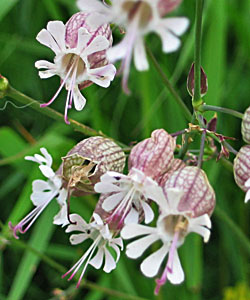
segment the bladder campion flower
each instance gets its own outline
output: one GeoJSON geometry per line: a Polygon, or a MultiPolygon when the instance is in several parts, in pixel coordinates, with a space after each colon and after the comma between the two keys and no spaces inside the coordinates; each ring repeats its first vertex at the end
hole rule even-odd
{"type": "Polygon", "coordinates": [[[10,221],[9,225],[13,232],[15,238],[18,238],[17,232],[24,233],[29,229],[43,211],[55,197],[61,208],[58,214],[54,218],[54,224],[65,226],[69,223],[67,217],[67,204],[66,206],[67,191],[62,186],[62,179],[51,169],[52,163],[52,158],[45,148],[41,148],[40,150],[43,155],[37,154],[33,156],[28,156],[24,159],[35,162],[39,164],[39,168],[43,175],[48,179],[47,181],[41,180],[34,180],[32,184],[32,190],[31,199],[36,208],[31,211],[28,215],[15,226],[14,227],[10,221]]]}
{"type": "MultiPolygon", "coordinates": [[[[89,24],[93,24],[100,25],[100,24],[113,22],[125,29],[125,35],[121,42],[117,45],[108,50],[107,54],[110,61],[122,60],[121,70],[123,71],[123,87],[126,92],[129,92],[127,85],[127,81],[129,74],[131,61],[133,55],[136,69],[140,71],[148,70],[149,68],[143,39],[145,35],[151,32],[155,32],[161,37],[163,48],[163,52],[167,53],[175,51],[179,48],[180,44],[179,36],[185,32],[188,26],[188,19],[183,17],[178,17],[162,18],[163,8],[164,1],[148,0],[119,0],[111,1],[112,5],[110,6],[102,4],[97,0],[78,0],[78,7],[84,12],[96,12],[99,16],[91,15],[88,19],[89,24]]],[[[175,3],[175,5],[170,6],[164,11],[169,12],[176,7],[180,3],[175,3]]]]}
{"type": "Polygon", "coordinates": [[[139,224],[131,224],[127,225],[122,229],[121,234],[122,238],[128,239],[143,235],[143,237],[127,245],[126,254],[131,258],[139,258],[150,245],[159,240],[162,242],[162,247],[144,260],[141,265],[141,270],[145,276],[152,277],[157,275],[165,257],[168,255],[168,259],[161,278],[156,280],[157,285],[155,291],[158,294],[160,287],[165,284],[167,280],[174,284],[180,284],[184,279],[184,275],[177,252],[177,248],[181,246],[184,242],[186,235],[191,232],[195,232],[201,235],[206,243],[210,235],[211,222],[209,217],[215,205],[215,196],[213,190],[208,182],[204,172],[195,167],[187,167],[178,170],[169,178],[164,187],[165,201],[158,201],[160,212],[161,212],[157,221],[157,226],[154,228],[139,224]]]}
{"type": "Polygon", "coordinates": [[[121,238],[114,237],[114,235],[109,229],[108,224],[104,224],[101,218],[98,214],[94,213],[92,218],[92,222],[86,223],[79,215],[75,214],[70,215],[70,219],[72,220],[74,224],[69,225],[65,232],[77,231],[81,233],[70,235],[70,241],[72,245],[80,244],[81,243],[88,239],[92,240],[93,242],[89,248],[75,265],[67,272],[63,276],[63,278],[69,274],[72,273],[68,280],[71,280],[78,271],[83,264],[84,264],[80,277],[77,284],[78,288],[85,272],[89,264],[93,266],[94,268],[99,269],[103,266],[104,257],[105,259],[103,270],[108,273],[115,269],[120,256],[120,247],[123,251],[123,243],[121,238]],[[110,252],[109,248],[113,248],[116,253],[116,261],[110,252]]]}
{"type": "Polygon", "coordinates": [[[148,223],[152,221],[154,216],[153,212],[149,204],[150,200],[159,201],[159,199],[164,199],[162,189],[154,179],[164,173],[171,165],[174,159],[175,139],[170,136],[164,129],[154,130],[151,137],[137,144],[132,150],[129,157],[129,174],[125,175],[117,172],[108,172],[101,177],[101,181],[95,185],[95,191],[104,194],[109,194],[104,200],[101,207],[108,212],[112,212],[108,219],[107,217],[107,222],[115,222],[119,219],[119,226],[122,227],[124,223],[138,222],[142,211],[143,210],[145,222],[148,223]]]}
{"type": "Polygon", "coordinates": [[[57,75],[61,78],[61,84],[56,93],[48,103],[40,105],[43,107],[50,105],[57,97],[64,86],[68,92],[65,107],[65,122],[69,123],[67,116],[68,109],[72,107],[73,101],[76,110],[80,111],[85,107],[86,100],[79,90],[93,83],[103,87],[108,87],[114,78],[116,71],[115,67],[106,60],[106,50],[112,45],[112,34],[109,26],[105,24],[99,27],[89,26],[86,23],[86,18],[90,14],[78,13],[71,18],[65,26],[61,21],[53,21],[49,22],[46,29],[42,29],[37,36],[38,41],[53,50],[55,54],[54,63],[43,60],[38,61],[34,64],[37,69],[46,69],[39,72],[39,76],[44,79],[57,75]]]}

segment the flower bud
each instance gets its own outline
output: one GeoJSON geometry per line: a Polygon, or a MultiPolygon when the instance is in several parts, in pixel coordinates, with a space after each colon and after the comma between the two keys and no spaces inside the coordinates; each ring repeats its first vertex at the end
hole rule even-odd
{"type": "Polygon", "coordinates": [[[236,157],[234,160],[234,167],[233,165],[234,173],[234,177],[237,184],[242,190],[246,192],[249,188],[245,186],[246,181],[250,178],[250,145],[246,145],[241,148],[236,157]]]}
{"type": "Polygon", "coordinates": [[[125,165],[125,155],[122,149],[114,142],[110,139],[98,136],[96,137],[91,137],[82,141],[72,148],[63,159],[62,170],[62,176],[67,183],[69,188],[72,188],[82,192],[94,193],[94,186],[99,180],[101,175],[102,175],[108,171],[122,172],[125,165]]]}
{"type": "Polygon", "coordinates": [[[176,142],[174,138],[170,135],[163,129],[158,129],[153,131],[150,138],[144,140],[133,147],[130,154],[128,163],[129,169],[135,168],[143,172],[145,175],[155,179],[170,169],[174,159],[174,151],[176,146],[176,142]]]}
{"type": "Polygon", "coordinates": [[[4,97],[5,97],[7,91],[9,87],[9,83],[7,79],[0,74],[0,99],[4,97]]]}
{"type": "Polygon", "coordinates": [[[242,124],[241,125],[241,130],[243,138],[243,139],[246,143],[250,144],[250,107],[248,107],[245,112],[243,116],[242,124]]]}
{"type": "Polygon", "coordinates": [[[183,0],[159,0],[158,3],[158,10],[160,14],[160,16],[164,16],[168,13],[169,13],[174,10],[177,6],[179,6],[182,1],[183,0]]]}
{"type": "Polygon", "coordinates": [[[188,166],[179,170],[178,170],[172,174],[165,184],[163,188],[165,195],[167,194],[166,191],[169,188],[176,188],[184,192],[180,200],[178,207],[178,211],[189,211],[192,213],[192,217],[197,217],[206,214],[211,215],[214,209],[215,205],[215,195],[214,191],[209,182],[205,172],[197,167],[188,166]]]}
{"type": "MultiPolygon", "coordinates": [[[[201,97],[205,96],[207,92],[208,88],[208,82],[206,74],[203,68],[201,66],[200,71],[200,89],[201,97]]],[[[195,96],[194,95],[194,87],[195,83],[194,76],[194,63],[193,63],[190,69],[187,80],[187,89],[191,97],[195,96]]]]}

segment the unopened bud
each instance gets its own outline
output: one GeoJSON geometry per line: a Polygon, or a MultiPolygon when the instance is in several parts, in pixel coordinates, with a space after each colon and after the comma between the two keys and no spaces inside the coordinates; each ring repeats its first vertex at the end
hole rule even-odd
{"type": "Polygon", "coordinates": [[[163,187],[167,181],[175,171],[179,170],[179,171],[185,167],[186,167],[186,165],[182,160],[178,159],[174,159],[172,164],[170,170],[164,173],[163,175],[156,179],[157,183],[161,186],[163,187]]]}
{"type": "Polygon", "coordinates": [[[197,217],[206,214],[211,215],[214,209],[215,205],[215,194],[213,189],[209,182],[205,172],[197,167],[188,166],[173,173],[164,186],[163,189],[166,195],[166,189],[171,188],[176,188],[184,192],[178,206],[179,211],[189,211],[192,213],[192,217],[197,217]]]}
{"type": "MultiPolygon", "coordinates": [[[[191,97],[195,96],[194,95],[194,88],[195,84],[194,73],[194,63],[193,63],[189,72],[187,80],[187,89],[191,97]]],[[[201,66],[200,71],[201,71],[200,80],[200,89],[201,97],[203,97],[207,92],[208,88],[208,84],[207,77],[203,68],[201,66]]]]}
{"type": "Polygon", "coordinates": [[[243,138],[243,139],[246,143],[250,144],[250,107],[248,107],[245,112],[243,116],[242,124],[241,125],[241,130],[243,138]]]}
{"type": "Polygon", "coordinates": [[[130,154],[128,163],[129,169],[135,168],[143,172],[147,176],[149,176],[153,179],[155,179],[170,169],[174,159],[174,151],[176,146],[176,142],[174,138],[170,135],[163,129],[158,129],[153,131],[150,138],[144,140],[133,147],[130,154]]]}
{"type": "Polygon", "coordinates": [[[100,176],[101,176],[108,171],[122,172],[125,165],[125,155],[122,149],[114,142],[110,139],[98,136],[96,137],[91,137],[80,142],[71,150],[68,153],[63,159],[62,170],[62,175],[69,188],[89,193],[94,193],[94,187],[95,183],[99,182],[100,176]]]}

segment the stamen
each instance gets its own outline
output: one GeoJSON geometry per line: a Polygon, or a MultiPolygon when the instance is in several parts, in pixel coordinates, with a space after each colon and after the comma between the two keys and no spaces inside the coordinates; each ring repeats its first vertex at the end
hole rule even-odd
{"type": "Polygon", "coordinates": [[[173,272],[173,268],[174,256],[176,252],[177,244],[179,237],[179,231],[176,231],[174,235],[174,236],[169,253],[167,264],[160,279],[156,279],[156,284],[157,284],[154,292],[156,296],[157,296],[162,285],[164,285],[167,281],[167,274],[170,273],[172,274],[173,272]]]}

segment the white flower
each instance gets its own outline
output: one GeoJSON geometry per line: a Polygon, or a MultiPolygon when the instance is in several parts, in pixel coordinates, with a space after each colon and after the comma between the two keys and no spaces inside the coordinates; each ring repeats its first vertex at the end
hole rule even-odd
{"type": "Polygon", "coordinates": [[[72,107],[72,102],[74,102],[75,109],[79,111],[85,107],[86,100],[80,91],[78,86],[85,81],[91,81],[100,86],[104,87],[108,87],[114,78],[116,71],[115,67],[111,64],[92,69],[90,68],[90,64],[88,57],[92,54],[100,51],[107,50],[110,46],[109,41],[103,36],[96,36],[95,38],[84,28],[80,27],[78,31],[78,41],[75,48],[71,48],[67,46],[65,41],[66,27],[61,21],[52,21],[47,24],[47,29],[42,29],[37,36],[37,40],[42,44],[52,49],[55,53],[54,64],[44,60],[37,61],[34,66],[39,69],[46,69],[43,71],[39,71],[39,76],[44,79],[57,75],[61,77],[62,82],[57,92],[49,102],[41,105],[42,107],[50,105],[56,98],[64,86],[64,84],[68,93],[65,108],[65,122],[69,123],[67,119],[67,110],[72,107]]]}
{"type": "Polygon", "coordinates": [[[120,257],[120,247],[123,251],[123,243],[121,238],[114,238],[107,224],[104,224],[101,218],[98,214],[94,213],[93,216],[93,222],[87,223],[77,214],[71,214],[70,217],[72,224],[67,227],[66,232],[79,231],[79,234],[74,234],[70,236],[70,241],[72,245],[80,244],[81,243],[88,239],[94,240],[92,244],[76,264],[67,272],[63,276],[63,278],[72,272],[72,273],[68,280],[71,280],[82,265],[84,263],[85,263],[79,279],[77,284],[77,288],[78,287],[85,272],[88,265],[92,265],[94,268],[99,269],[102,267],[104,259],[105,259],[103,270],[108,273],[116,268],[116,264],[120,257]],[[109,247],[113,248],[116,253],[116,260],[114,259],[109,250],[109,247]]]}
{"type": "Polygon", "coordinates": [[[33,156],[26,156],[25,159],[35,162],[39,164],[39,168],[43,175],[49,179],[47,181],[41,180],[34,180],[32,184],[32,190],[31,199],[35,207],[30,213],[15,226],[12,225],[10,221],[9,226],[13,231],[14,237],[18,239],[17,232],[24,233],[29,229],[43,211],[54,198],[56,198],[61,208],[58,214],[54,219],[54,224],[61,225],[63,226],[68,224],[66,202],[67,197],[67,193],[66,189],[62,188],[62,179],[57,175],[55,173],[51,167],[52,165],[52,158],[45,148],[41,148],[40,150],[43,155],[37,154],[33,156]],[[26,226],[25,229],[22,227],[26,226]]]}
{"type": "Polygon", "coordinates": [[[145,223],[150,223],[154,217],[153,211],[147,201],[148,199],[153,200],[158,203],[165,200],[162,190],[154,180],[147,176],[141,171],[135,168],[132,168],[128,176],[115,172],[108,172],[99,178],[101,181],[95,185],[95,191],[102,194],[113,193],[105,199],[102,205],[103,209],[108,212],[113,212],[109,218],[108,222],[112,222],[112,220],[119,219],[119,224],[122,225],[124,221],[125,224],[132,223],[138,223],[140,212],[144,212],[145,223]]]}
{"type": "Polygon", "coordinates": [[[167,53],[175,51],[180,47],[180,41],[178,37],[186,31],[189,23],[187,18],[181,17],[162,18],[158,6],[158,1],[152,0],[145,0],[141,1],[133,0],[112,0],[112,5],[109,6],[102,4],[97,0],[77,0],[78,7],[84,12],[97,12],[98,16],[93,15],[89,17],[89,23],[92,24],[99,25],[103,23],[113,22],[124,28],[126,32],[125,36],[121,42],[117,45],[108,50],[107,54],[110,61],[123,60],[122,67],[124,76],[123,79],[123,87],[128,93],[127,80],[129,73],[132,56],[134,57],[134,62],[137,70],[142,71],[149,69],[149,65],[147,60],[145,48],[143,39],[145,35],[151,32],[157,33],[160,37],[162,41],[163,52],[167,53]]]}
{"type": "Polygon", "coordinates": [[[192,213],[188,211],[179,211],[177,208],[183,192],[177,189],[172,188],[167,190],[167,196],[166,205],[160,207],[161,209],[161,213],[158,219],[156,228],[154,228],[138,224],[131,224],[127,225],[122,229],[121,234],[122,238],[128,239],[143,235],[145,236],[127,245],[126,253],[128,257],[135,259],[142,255],[145,250],[156,241],[160,240],[162,244],[161,248],[146,258],[141,265],[141,270],[146,277],[153,277],[157,275],[164,259],[168,254],[168,258],[166,266],[160,279],[156,279],[157,285],[154,293],[158,294],[160,287],[168,280],[173,284],[180,284],[184,279],[184,273],[181,266],[177,251],[177,248],[183,244],[186,235],[191,232],[195,232],[201,235],[206,243],[209,240],[211,224],[210,217],[206,214],[196,218],[192,218],[192,213]]]}

